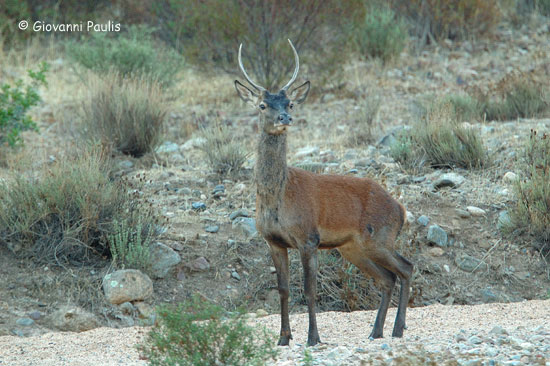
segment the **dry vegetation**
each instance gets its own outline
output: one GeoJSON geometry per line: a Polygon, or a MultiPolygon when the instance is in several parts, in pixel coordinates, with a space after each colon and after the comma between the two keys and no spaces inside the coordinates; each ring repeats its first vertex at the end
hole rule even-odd
{"type": "MultiPolygon", "coordinates": [[[[82,48],[70,58],[65,39],[44,36],[23,40],[8,48],[9,33],[0,52],[0,83],[31,82],[26,72],[46,60],[48,87],[36,86],[41,102],[29,113],[39,131],[20,131],[25,144],[16,148],[0,145],[0,265],[11,280],[0,286],[10,296],[0,299],[15,310],[0,318],[0,335],[13,328],[15,318],[33,310],[36,302],[47,302],[50,312],[63,297],[100,315],[106,324],[120,324],[113,308],[97,298],[102,275],[116,267],[148,268],[147,258],[137,256],[154,238],[179,252],[183,262],[165,279],[156,280],[153,304],[182,302],[195,293],[231,309],[241,306],[277,313],[279,304],[270,258],[261,238],[244,235],[228,216],[241,207],[254,217],[253,163],[257,129],[256,116],[236,98],[232,83],[233,77],[222,70],[235,67],[236,39],[251,43],[247,61],[260,46],[257,41],[231,32],[242,23],[241,14],[232,13],[232,23],[218,39],[206,33],[192,39],[188,29],[173,29],[176,12],[164,15],[167,28],[153,35],[185,50],[184,41],[194,40],[185,66],[173,73],[151,76],[147,70],[156,69],[155,50],[162,42],[127,42],[110,49],[109,60],[115,67],[78,64],[79,57],[95,50],[82,48]],[[211,266],[203,271],[190,270],[189,263],[204,256],[211,266]],[[144,54],[145,67],[134,69],[127,61],[144,54]],[[88,150],[99,141],[105,156],[88,150]],[[27,279],[21,279],[19,265],[29,269],[27,279]],[[209,233],[204,228],[216,225],[220,231],[209,233]],[[206,205],[199,211],[192,206],[198,201],[206,205]],[[212,192],[223,183],[223,193],[212,192]],[[46,283],[44,272],[55,279],[46,283]]],[[[304,53],[302,77],[313,79],[312,98],[298,111],[289,137],[289,163],[321,172],[372,177],[383,184],[414,216],[397,244],[416,263],[411,304],[505,302],[549,297],[550,270],[548,254],[550,205],[548,137],[543,133],[550,126],[549,51],[548,18],[535,12],[524,15],[524,25],[515,29],[507,15],[515,5],[503,6],[504,2],[461,1],[466,12],[449,21],[447,1],[393,1],[392,13],[381,19],[358,12],[359,22],[369,24],[339,52],[318,47],[331,33],[316,23],[307,29],[319,36],[310,45],[306,36],[295,42],[304,53]],[[426,240],[427,228],[415,222],[423,214],[447,231],[450,245],[440,248],[426,240]],[[403,29],[391,29],[373,45],[364,43],[365,36],[392,17],[400,17],[411,38],[401,37],[403,29]],[[437,189],[432,184],[446,171],[462,175],[466,180],[457,187],[437,189]],[[456,262],[466,254],[484,262],[473,273],[460,269],[456,262]],[[433,14],[412,11],[420,3],[432,3],[433,14]],[[511,218],[507,229],[498,227],[499,217],[506,210],[511,218]],[[484,209],[482,216],[464,214],[468,205],[484,209]],[[513,171],[522,179],[511,181],[503,177],[513,171]]],[[[379,301],[375,285],[333,251],[320,256],[319,305],[322,310],[374,309],[379,301]]],[[[284,22],[277,18],[278,38],[270,39],[267,56],[278,66],[268,74],[260,61],[251,67],[258,79],[274,85],[292,64],[287,54],[277,54],[284,22]]],[[[299,259],[292,253],[292,312],[305,310],[299,259]]],[[[318,8],[318,21],[340,28],[338,21],[324,18],[338,2],[327,2],[327,8],[318,8]]],[[[201,16],[186,25],[200,24],[201,16]]]]}

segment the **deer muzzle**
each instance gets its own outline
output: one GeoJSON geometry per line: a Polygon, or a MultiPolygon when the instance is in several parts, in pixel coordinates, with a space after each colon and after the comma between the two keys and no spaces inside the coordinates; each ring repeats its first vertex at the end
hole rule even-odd
{"type": "Polygon", "coordinates": [[[277,119],[278,124],[285,126],[290,126],[292,122],[292,116],[285,112],[282,112],[278,117],[278,121],[277,119]]]}

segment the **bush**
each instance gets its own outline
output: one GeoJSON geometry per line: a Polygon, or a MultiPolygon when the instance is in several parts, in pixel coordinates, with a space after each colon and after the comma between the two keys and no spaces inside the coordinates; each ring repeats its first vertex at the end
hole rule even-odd
{"type": "Polygon", "coordinates": [[[23,81],[19,80],[15,82],[15,86],[11,86],[5,82],[0,88],[0,144],[7,142],[12,148],[22,142],[20,133],[25,130],[33,130],[38,131],[37,125],[27,114],[28,110],[33,106],[37,105],[40,99],[37,89],[40,84],[46,85],[45,73],[48,71],[48,64],[42,63],[36,72],[29,70],[28,73],[31,79],[31,83],[24,86],[23,81]]]}
{"type": "Polygon", "coordinates": [[[256,365],[265,365],[268,359],[274,360],[277,354],[274,337],[264,329],[259,329],[249,326],[243,313],[230,314],[220,307],[206,302],[198,297],[176,307],[165,305],[158,309],[159,322],[149,334],[144,344],[140,346],[140,350],[151,365],[162,366],[178,365],[183,366],[200,366],[223,365],[227,366],[256,365]]]}
{"type": "Polygon", "coordinates": [[[123,268],[137,269],[146,273],[150,272],[152,264],[151,261],[150,246],[153,236],[152,230],[145,230],[140,218],[133,227],[128,219],[121,222],[115,220],[112,225],[112,233],[108,236],[110,252],[112,256],[112,260],[116,267],[123,268]]]}
{"type": "Polygon", "coordinates": [[[447,104],[451,107],[452,118],[460,122],[465,121],[472,121],[480,119],[482,112],[483,107],[481,103],[473,97],[467,94],[456,94],[443,98],[442,103],[447,104]]]}
{"type": "Polygon", "coordinates": [[[484,36],[491,32],[498,24],[501,18],[498,0],[458,0],[454,1],[442,0],[391,0],[391,7],[399,14],[408,19],[414,35],[420,38],[422,42],[428,42],[432,39],[459,39],[484,36]]]}
{"type": "Polygon", "coordinates": [[[136,193],[129,193],[131,186],[129,182],[115,182],[109,178],[107,170],[108,163],[103,154],[93,151],[78,152],[62,161],[45,166],[31,178],[17,173],[11,178],[0,183],[0,243],[5,243],[12,252],[22,257],[31,257],[40,263],[77,264],[93,264],[105,256],[109,256],[108,236],[116,234],[112,222],[127,222],[129,227],[141,223],[142,229],[152,233],[153,222],[156,222],[154,211],[142,203],[136,193]]]}
{"type": "Polygon", "coordinates": [[[129,32],[113,35],[101,32],[93,32],[90,38],[85,41],[69,41],[66,47],[68,55],[80,65],[99,74],[104,74],[110,71],[116,71],[122,78],[130,76],[157,82],[164,86],[171,86],[177,79],[177,75],[183,67],[182,57],[174,51],[159,47],[158,42],[154,40],[151,34],[152,30],[147,28],[134,26],[129,28],[129,32]]]}
{"type": "Polygon", "coordinates": [[[401,19],[397,18],[392,10],[384,6],[376,7],[371,6],[367,10],[364,21],[358,24],[353,33],[352,43],[357,51],[365,57],[381,59],[384,63],[395,57],[399,56],[406,44],[407,34],[405,27],[401,19]]]}
{"type": "Polygon", "coordinates": [[[377,118],[381,103],[380,98],[369,96],[362,100],[349,118],[349,121],[353,124],[349,141],[353,145],[362,145],[373,141],[373,129],[377,118]]]}
{"type": "Polygon", "coordinates": [[[524,148],[522,166],[520,174],[525,178],[522,180],[518,180],[514,187],[517,198],[517,202],[511,211],[510,215],[512,220],[512,224],[517,228],[525,228],[535,239],[535,246],[545,256],[550,255],[550,185],[547,183],[550,182],[550,136],[545,133],[541,136],[532,130],[530,137],[524,148]]]}
{"type": "Polygon", "coordinates": [[[243,141],[236,138],[231,128],[220,123],[217,123],[210,127],[204,128],[201,132],[201,136],[205,139],[205,143],[201,147],[205,154],[211,166],[215,172],[221,175],[233,174],[234,175],[239,173],[248,156],[243,141]]]}
{"type": "Polygon", "coordinates": [[[415,142],[426,156],[429,163],[434,167],[448,167],[477,168],[484,166],[487,162],[487,153],[480,137],[476,130],[462,126],[453,116],[452,107],[448,104],[435,105],[437,106],[432,108],[428,112],[425,118],[420,121],[413,129],[413,138],[415,142]]]}
{"type": "Polygon", "coordinates": [[[538,10],[542,15],[546,16],[550,16],[550,0],[536,0],[536,6],[538,10]]]}
{"type": "Polygon", "coordinates": [[[167,41],[178,48],[185,51],[186,57],[189,61],[208,70],[213,66],[232,73],[239,73],[237,62],[238,45],[242,42],[244,63],[251,77],[268,89],[280,87],[290,79],[294,66],[292,52],[286,40],[291,39],[300,54],[302,67],[301,75],[308,78],[308,73],[315,77],[324,74],[328,80],[330,75],[341,69],[341,64],[346,61],[344,49],[348,35],[342,31],[345,24],[364,15],[364,1],[356,0],[344,2],[333,0],[320,1],[314,0],[295,1],[285,0],[271,2],[260,0],[186,0],[180,1],[166,0],[156,4],[153,8],[163,27],[161,31],[167,41]]]}
{"type": "Polygon", "coordinates": [[[406,167],[413,167],[414,164],[418,155],[417,149],[415,145],[412,137],[410,131],[405,131],[405,130],[398,134],[396,140],[390,147],[390,156],[396,161],[402,165],[406,167]]]}
{"type": "Polygon", "coordinates": [[[85,135],[91,138],[101,141],[103,145],[135,157],[139,157],[155,149],[160,143],[162,135],[164,119],[167,112],[167,107],[163,100],[163,95],[159,85],[154,81],[146,78],[130,79],[123,79],[118,73],[108,73],[104,78],[91,78],[88,90],[90,95],[83,101],[82,112],[82,118],[85,135]]]}

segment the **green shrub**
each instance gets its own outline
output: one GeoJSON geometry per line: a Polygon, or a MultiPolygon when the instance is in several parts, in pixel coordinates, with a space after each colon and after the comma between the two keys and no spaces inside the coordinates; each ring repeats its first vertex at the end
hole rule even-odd
{"type": "Polygon", "coordinates": [[[158,41],[155,41],[151,34],[153,30],[142,27],[130,27],[127,33],[113,35],[101,32],[93,32],[89,39],[82,41],[69,41],[66,47],[68,55],[80,65],[99,74],[104,74],[110,71],[115,71],[124,78],[130,76],[157,82],[164,86],[169,86],[178,80],[177,75],[182,69],[183,65],[182,57],[174,51],[158,46],[158,41]]]}
{"type": "Polygon", "coordinates": [[[515,228],[525,229],[535,238],[535,246],[547,257],[550,253],[550,142],[550,136],[545,133],[541,137],[536,131],[532,131],[529,139],[524,148],[520,174],[525,179],[518,180],[515,185],[514,190],[518,201],[509,214],[515,228]]]}
{"type": "Polygon", "coordinates": [[[25,130],[38,130],[36,123],[27,114],[28,110],[33,106],[37,105],[40,99],[37,89],[40,84],[46,85],[45,73],[48,71],[48,64],[42,63],[36,72],[29,70],[29,75],[32,80],[30,84],[24,85],[22,80],[16,81],[14,87],[6,83],[0,87],[0,145],[6,142],[13,147],[22,142],[20,133],[25,130]]]}
{"type": "Polygon", "coordinates": [[[538,10],[542,15],[546,16],[550,16],[550,0],[536,0],[536,6],[538,10]]]}
{"type": "Polygon", "coordinates": [[[404,16],[409,22],[412,33],[420,38],[422,42],[429,42],[430,38],[441,39],[456,39],[478,37],[491,33],[501,19],[501,14],[498,0],[458,0],[454,1],[442,0],[390,0],[391,7],[399,14],[404,16]]]}
{"type": "Polygon", "coordinates": [[[160,144],[163,131],[164,120],[167,109],[160,86],[156,82],[146,78],[128,79],[122,79],[118,73],[109,73],[103,78],[91,78],[88,88],[89,96],[83,101],[82,112],[82,118],[85,135],[92,139],[100,140],[103,145],[135,157],[139,157],[153,150],[160,144]]]}
{"type": "Polygon", "coordinates": [[[428,162],[434,167],[448,167],[477,168],[484,166],[487,162],[487,153],[480,136],[476,130],[462,126],[456,119],[452,111],[452,106],[448,104],[435,105],[437,106],[430,109],[425,118],[420,121],[413,129],[413,138],[415,142],[424,153],[428,162]]]}
{"type": "Polygon", "coordinates": [[[480,102],[471,96],[467,94],[456,94],[443,98],[442,103],[447,104],[451,107],[452,118],[453,118],[460,122],[465,121],[472,121],[480,119],[482,111],[482,106],[480,102]]]}
{"type": "Polygon", "coordinates": [[[161,366],[200,366],[223,365],[227,366],[256,365],[265,365],[268,360],[274,360],[277,354],[274,337],[265,330],[249,326],[243,313],[227,313],[223,308],[206,302],[195,296],[193,299],[176,307],[167,305],[158,308],[159,323],[152,329],[144,343],[139,348],[150,365],[161,366]]]}
{"type": "Polygon", "coordinates": [[[406,167],[412,167],[415,161],[418,154],[410,131],[403,131],[398,134],[395,142],[390,147],[390,155],[394,160],[398,162],[402,165],[406,167]]]}
{"type": "Polygon", "coordinates": [[[213,170],[220,175],[235,174],[239,173],[249,154],[247,152],[242,140],[237,138],[234,133],[233,129],[220,123],[215,123],[213,126],[203,129],[200,135],[205,139],[205,143],[201,147],[205,154],[213,170]]]}
{"type": "Polygon", "coordinates": [[[252,0],[248,1],[234,0],[167,0],[156,4],[153,8],[156,16],[160,18],[161,32],[168,42],[185,52],[186,59],[204,69],[210,71],[213,66],[232,73],[239,73],[237,62],[238,44],[243,43],[243,61],[248,72],[254,80],[269,89],[283,86],[291,77],[294,66],[292,51],[286,39],[291,39],[299,53],[302,67],[300,75],[305,78],[318,78],[322,74],[325,80],[330,80],[330,75],[341,70],[341,64],[346,61],[347,53],[343,51],[348,35],[342,31],[345,24],[364,15],[364,1],[354,0],[343,2],[335,0],[318,1],[314,0],[295,1],[291,0],[274,1],[252,0]]]}
{"type": "Polygon", "coordinates": [[[132,224],[128,219],[121,222],[113,221],[111,230],[112,232],[108,237],[110,250],[113,263],[119,268],[124,268],[137,269],[149,273],[152,265],[151,261],[150,248],[151,242],[153,238],[153,234],[151,230],[144,230],[143,224],[140,217],[137,223],[132,224]]]}
{"type": "Polygon", "coordinates": [[[94,151],[76,152],[71,156],[48,165],[43,165],[41,170],[29,176],[14,173],[14,176],[0,183],[0,243],[5,243],[12,252],[22,257],[30,257],[41,263],[78,264],[93,264],[105,256],[110,256],[108,238],[117,232],[113,229],[113,222],[126,222],[129,227],[141,223],[143,230],[151,231],[156,220],[154,211],[143,203],[137,193],[128,193],[133,188],[129,182],[114,181],[109,178],[107,168],[109,164],[104,154],[94,151]]]}
{"type": "Polygon", "coordinates": [[[357,51],[365,57],[372,58],[380,58],[384,63],[399,55],[405,47],[407,38],[407,33],[403,23],[394,13],[391,9],[384,6],[378,7],[369,7],[366,14],[363,22],[358,24],[352,33],[353,37],[352,43],[357,51]]]}
{"type": "Polygon", "coordinates": [[[531,118],[541,116],[548,112],[550,105],[544,90],[542,86],[525,81],[518,80],[505,91],[501,97],[495,100],[486,96],[482,98],[483,102],[483,110],[487,120],[513,120],[519,118],[531,118]]]}

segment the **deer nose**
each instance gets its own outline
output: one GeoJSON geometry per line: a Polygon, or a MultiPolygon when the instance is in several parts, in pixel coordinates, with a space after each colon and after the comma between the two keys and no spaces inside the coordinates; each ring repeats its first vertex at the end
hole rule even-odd
{"type": "Polygon", "coordinates": [[[281,113],[278,118],[278,120],[281,124],[286,125],[290,125],[290,124],[292,121],[292,116],[285,112],[286,113],[281,113]]]}

